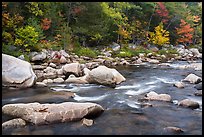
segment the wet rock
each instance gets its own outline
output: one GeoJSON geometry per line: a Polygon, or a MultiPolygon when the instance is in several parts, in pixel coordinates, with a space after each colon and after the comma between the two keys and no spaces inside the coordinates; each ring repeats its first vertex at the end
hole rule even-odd
{"type": "Polygon", "coordinates": [[[71,64],[67,64],[63,66],[62,65],[62,69],[64,74],[71,73],[77,76],[80,76],[81,72],[80,65],[79,63],[69,63],[71,64]]]}
{"type": "Polygon", "coordinates": [[[15,118],[17,119],[14,119],[7,121],[3,123],[2,124],[2,129],[12,128],[16,128],[25,126],[26,124],[26,123],[23,119],[19,118],[15,118]]]}
{"type": "Polygon", "coordinates": [[[94,121],[92,119],[88,119],[84,118],[82,120],[82,125],[91,126],[92,126],[94,121]]]}
{"type": "Polygon", "coordinates": [[[152,100],[165,101],[170,102],[171,100],[171,96],[167,94],[157,94],[156,92],[150,91],[152,92],[147,93],[145,99],[152,100]]]}
{"type": "Polygon", "coordinates": [[[180,106],[186,107],[194,109],[199,108],[199,103],[196,102],[189,99],[183,99],[185,100],[181,100],[178,104],[180,106]]]}
{"type": "Polygon", "coordinates": [[[95,117],[102,113],[104,110],[101,106],[95,103],[85,103],[67,102],[62,102],[64,103],[56,104],[49,104],[31,103],[7,104],[2,107],[2,112],[7,115],[9,115],[15,117],[19,117],[23,119],[28,122],[30,122],[37,125],[47,124],[59,122],[66,122],[79,120],[83,118],[94,117],[95,117]]]}
{"type": "Polygon", "coordinates": [[[202,90],[199,90],[195,92],[194,95],[198,96],[202,96],[202,90]]]}
{"type": "Polygon", "coordinates": [[[170,126],[163,129],[167,132],[179,133],[183,133],[184,132],[183,129],[176,127],[170,127],[170,126]]]}
{"type": "Polygon", "coordinates": [[[22,87],[30,87],[34,85],[36,81],[37,78],[32,69],[32,67],[30,63],[26,61],[21,60],[12,56],[4,54],[2,54],[2,85],[5,86],[22,87]]]}
{"type": "Polygon", "coordinates": [[[195,85],[194,88],[196,88],[198,90],[202,90],[202,82],[200,83],[195,85]]]}
{"type": "Polygon", "coordinates": [[[52,82],[57,83],[63,83],[64,81],[64,79],[62,78],[57,78],[52,80],[54,81],[52,82]]]}
{"type": "Polygon", "coordinates": [[[185,84],[182,82],[178,82],[173,85],[176,86],[178,88],[184,88],[185,84]]]}
{"type": "Polygon", "coordinates": [[[182,81],[187,81],[191,83],[196,84],[202,81],[202,78],[197,76],[197,75],[190,73],[192,74],[190,74],[182,81]]]}

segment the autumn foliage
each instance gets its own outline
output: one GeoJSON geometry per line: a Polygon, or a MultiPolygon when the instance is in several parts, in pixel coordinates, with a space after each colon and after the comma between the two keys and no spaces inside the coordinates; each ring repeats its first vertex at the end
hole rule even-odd
{"type": "Polygon", "coordinates": [[[156,13],[158,16],[162,18],[162,22],[165,23],[167,23],[169,19],[169,13],[164,4],[162,3],[164,2],[157,2],[157,6],[156,13]]]}
{"type": "Polygon", "coordinates": [[[149,32],[149,34],[148,41],[153,43],[154,44],[155,44],[161,47],[161,46],[165,44],[169,44],[169,33],[168,31],[163,29],[163,24],[162,22],[156,27],[155,28],[155,33],[153,32],[149,32]]]}
{"type": "Polygon", "coordinates": [[[181,20],[180,27],[178,28],[176,28],[178,36],[179,34],[179,39],[178,37],[177,42],[185,44],[188,43],[192,43],[193,34],[191,33],[195,30],[192,28],[191,28],[190,24],[189,24],[182,19],[181,20]]]}
{"type": "Polygon", "coordinates": [[[41,28],[44,30],[48,30],[51,26],[51,20],[47,19],[49,18],[44,18],[41,23],[41,28]]]}

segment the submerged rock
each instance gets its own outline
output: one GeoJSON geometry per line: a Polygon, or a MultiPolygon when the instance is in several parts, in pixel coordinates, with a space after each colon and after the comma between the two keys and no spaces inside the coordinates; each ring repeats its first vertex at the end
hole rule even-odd
{"type": "Polygon", "coordinates": [[[31,103],[7,104],[2,107],[2,112],[7,115],[9,115],[15,117],[19,117],[23,119],[28,122],[30,122],[37,125],[47,124],[59,122],[66,122],[79,120],[83,118],[94,117],[95,117],[102,113],[104,110],[101,106],[95,103],[85,103],[67,102],[63,102],[65,103],[55,104],[49,104],[31,103]]]}
{"type": "Polygon", "coordinates": [[[5,86],[22,87],[30,87],[34,85],[36,81],[37,78],[33,71],[31,64],[29,62],[25,61],[22,60],[9,55],[3,54],[2,55],[2,85],[5,86]]]}

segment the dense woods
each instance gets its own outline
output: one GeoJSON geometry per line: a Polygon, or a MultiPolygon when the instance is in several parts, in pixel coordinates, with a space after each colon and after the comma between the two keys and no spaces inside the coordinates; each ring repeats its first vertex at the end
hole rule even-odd
{"type": "Polygon", "coordinates": [[[115,42],[122,45],[123,50],[127,50],[126,46],[130,43],[146,48],[149,45],[153,45],[161,49],[162,46],[167,45],[174,45],[182,44],[188,47],[193,47],[202,48],[202,2],[2,2],[2,52],[8,54],[16,56],[23,54],[27,54],[32,51],[39,51],[43,49],[63,49],[67,51],[74,52],[79,55],[88,54],[88,55],[99,54],[93,48],[98,49],[102,47],[106,47],[115,42]]]}

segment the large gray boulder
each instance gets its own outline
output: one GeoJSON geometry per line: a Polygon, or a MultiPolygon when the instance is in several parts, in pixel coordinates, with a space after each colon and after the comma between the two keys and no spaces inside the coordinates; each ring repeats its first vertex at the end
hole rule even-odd
{"type": "Polygon", "coordinates": [[[95,103],[82,103],[70,102],[66,102],[58,104],[42,104],[38,103],[34,102],[36,103],[31,103],[23,104],[25,103],[13,104],[9,104],[5,105],[2,107],[2,111],[4,114],[12,116],[21,118],[26,121],[38,125],[54,123],[59,122],[66,122],[80,120],[84,118],[93,117],[95,117],[102,113],[104,110],[101,106],[95,103]]]}
{"type": "Polygon", "coordinates": [[[90,83],[94,83],[98,84],[105,85],[109,86],[114,87],[117,85],[115,84],[120,84],[122,82],[126,80],[116,69],[112,69],[105,66],[100,66],[96,68],[95,68],[90,71],[88,77],[87,75],[86,80],[90,83]]]}
{"type": "Polygon", "coordinates": [[[36,81],[37,78],[33,71],[31,64],[29,62],[25,61],[22,60],[9,55],[3,54],[2,55],[2,85],[5,86],[22,87],[30,87],[34,85],[36,81]]]}

